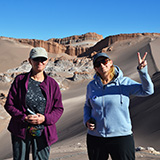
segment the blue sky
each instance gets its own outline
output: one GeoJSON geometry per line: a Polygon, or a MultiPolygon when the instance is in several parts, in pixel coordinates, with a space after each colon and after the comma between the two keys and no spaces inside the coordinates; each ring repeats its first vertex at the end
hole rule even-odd
{"type": "Polygon", "coordinates": [[[113,35],[124,33],[132,33],[155,32],[160,33],[160,10],[159,8],[160,4],[160,0],[0,0],[0,36],[10,37],[17,38],[21,38],[36,39],[47,40],[51,38],[62,38],[74,35],[79,35],[84,34],[88,32],[95,32],[98,34],[103,35],[104,38],[108,36],[113,35]]]}

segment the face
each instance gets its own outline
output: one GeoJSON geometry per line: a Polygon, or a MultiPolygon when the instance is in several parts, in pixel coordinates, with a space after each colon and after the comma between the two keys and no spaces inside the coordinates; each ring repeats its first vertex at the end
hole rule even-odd
{"type": "Polygon", "coordinates": [[[96,61],[94,65],[94,67],[95,71],[99,73],[101,76],[105,74],[109,73],[109,71],[111,68],[113,64],[113,61],[107,58],[103,57],[99,57],[96,61]]]}
{"type": "Polygon", "coordinates": [[[40,72],[44,70],[48,62],[48,59],[47,59],[43,57],[37,57],[39,58],[35,58],[33,59],[29,58],[29,61],[32,66],[32,70],[35,72],[40,72]]]}

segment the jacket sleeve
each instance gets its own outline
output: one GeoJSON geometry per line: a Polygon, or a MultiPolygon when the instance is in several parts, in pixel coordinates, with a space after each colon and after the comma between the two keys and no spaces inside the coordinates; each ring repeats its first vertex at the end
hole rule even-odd
{"type": "Polygon", "coordinates": [[[26,116],[27,115],[23,113],[22,108],[20,109],[21,106],[18,106],[19,99],[18,98],[18,78],[15,78],[14,82],[12,84],[8,94],[6,102],[4,106],[5,110],[9,113],[12,118],[14,118],[14,120],[20,122],[24,122],[24,120],[26,116]]]}
{"type": "Polygon", "coordinates": [[[90,104],[89,95],[88,96],[89,90],[89,84],[87,87],[86,100],[84,105],[84,109],[83,122],[86,127],[86,123],[91,117],[91,109],[92,109],[90,104]]]}
{"type": "Polygon", "coordinates": [[[147,65],[146,67],[142,68],[144,69],[138,70],[141,81],[141,83],[136,82],[132,80],[131,81],[131,93],[132,95],[141,96],[145,96],[152,95],[154,92],[154,86],[150,77],[148,73],[147,65]]]}
{"type": "Polygon", "coordinates": [[[57,83],[56,88],[54,94],[54,103],[52,107],[51,112],[47,113],[49,112],[45,113],[45,120],[44,124],[46,125],[50,125],[54,124],[58,121],[62,114],[64,110],[62,102],[62,98],[60,90],[58,85],[57,83]]]}

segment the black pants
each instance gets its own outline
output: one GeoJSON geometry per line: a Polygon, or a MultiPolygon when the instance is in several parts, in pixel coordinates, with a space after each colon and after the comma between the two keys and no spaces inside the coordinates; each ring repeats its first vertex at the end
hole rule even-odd
{"type": "Polygon", "coordinates": [[[27,134],[26,137],[26,139],[24,140],[18,137],[11,134],[12,141],[13,153],[13,160],[29,160],[30,146],[32,149],[32,156],[33,160],[48,160],[49,158],[50,148],[47,144],[44,135],[43,135],[39,137],[32,137],[32,136],[27,134]]]}
{"type": "Polygon", "coordinates": [[[135,149],[133,137],[132,135],[109,138],[98,137],[92,136],[88,134],[87,137],[87,147],[89,160],[106,160],[109,158],[109,154],[111,156],[112,160],[135,160],[135,149]]]}

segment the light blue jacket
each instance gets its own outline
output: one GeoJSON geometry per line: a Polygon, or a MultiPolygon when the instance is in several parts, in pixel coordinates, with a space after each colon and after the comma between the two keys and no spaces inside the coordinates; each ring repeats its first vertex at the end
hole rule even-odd
{"type": "Polygon", "coordinates": [[[132,134],[132,129],[130,116],[129,109],[130,97],[131,95],[138,96],[146,96],[150,95],[154,93],[154,87],[150,77],[148,73],[147,66],[140,70],[138,70],[140,76],[141,82],[142,83],[139,83],[133,80],[128,77],[123,77],[123,74],[119,67],[115,66],[116,71],[116,75],[117,75],[115,79],[106,85],[103,85],[102,81],[101,81],[100,77],[95,74],[94,79],[89,83],[87,87],[86,100],[84,107],[84,123],[86,126],[86,122],[91,118],[94,118],[96,122],[96,128],[92,131],[88,129],[88,134],[95,136],[102,137],[110,137],[123,136],[132,134]]]}

